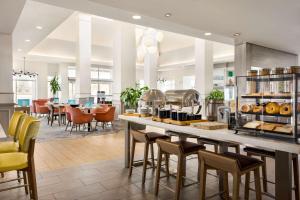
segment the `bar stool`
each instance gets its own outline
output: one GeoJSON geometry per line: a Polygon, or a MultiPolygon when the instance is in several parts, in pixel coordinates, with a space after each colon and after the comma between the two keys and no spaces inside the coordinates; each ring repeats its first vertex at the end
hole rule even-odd
{"type": "MultiPolygon", "coordinates": [[[[198,138],[197,139],[198,144],[207,145],[213,145],[214,147],[214,151],[215,153],[219,153],[219,151],[220,141],[208,138],[200,138],[202,137],[198,138]]],[[[240,154],[240,145],[236,143],[231,143],[233,142],[229,143],[228,142],[228,147],[234,148],[235,152],[236,153],[240,154]]]]}
{"type": "MultiPolygon", "coordinates": [[[[153,144],[155,143],[156,139],[163,139],[167,140],[171,138],[170,137],[166,135],[161,134],[154,132],[145,132],[145,126],[141,125],[142,128],[135,128],[139,125],[136,125],[131,132],[132,138],[132,145],[130,162],[129,171],[129,177],[131,177],[133,168],[135,163],[139,162],[134,160],[135,149],[136,143],[143,143],[145,144],[144,149],[143,167],[142,178],[142,184],[146,183],[145,182],[147,166],[149,163],[148,159],[149,147],[150,145],[151,151],[151,167],[154,171],[155,167],[154,158],[154,151],[153,144]]],[[[166,157],[166,167],[168,170],[168,157],[166,157]]]]}
{"type": "MultiPolygon", "coordinates": [[[[267,177],[267,173],[266,158],[276,159],[275,158],[275,152],[269,150],[251,147],[245,147],[244,150],[247,154],[249,156],[259,156],[263,162],[262,169],[263,189],[263,191],[267,193],[268,196],[270,196],[269,192],[268,194],[268,190],[267,183],[270,183],[275,184],[275,183],[268,180],[267,177]]],[[[292,154],[293,174],[294,181],[294,185],[295,199],[298,200],[299,200],[299,172],[298,155],[296,154],[292,154]]]]}
{"type": "Polygon", "coordinates": [[[206,181],[207,169],[213,169],[222,171],[223,175],[223,181],[224,191],[222,191],[217,194],[207,197],[207,199],[223,193],[225,199],[229,199],[228,177],[228,173],[231,173],[233,176],[233,195],[232,200],[239,200],[239,193],[241,176],[246,174],[246,180],[248,180],[245,185],[245,191],[249,191],[249,182],[250,172],[254,170],[255,178],[256,200],[261,200],[261,192],[259,168],[263,165],[263,162],[257,159],[238,154],[229,152],[221,153],[220,154],[213,152],[202,150],[198,151],[199,161],[200,166],[201,164],[200,171],[200,199],[205,200],[206,181]]]}
{"type": "MultiPolygon", "coordinates": [[[[157,168],[155,184],[155,195],[158,195],[159,187],[160,183],[160,176],[162,157],[163,154],[168,155],[172,154],[177,156],[178,157],[177,170],[176,182],[175,199],[178,200],[180,196],[181,187],[183,182],[182,182],[184,171],[184,161],[186,157],[190,155],[195,154],[197,155],[197,153],[200,149],[204,149],[206,148],[202,145],[186,141],[178,141],[174,142],[158,139],[156,142],[158,146],[158,155],[157,168]]],[[[167,174],[167,178],[169,176],[168,172],[167,174]]],[[[165,186],[167,188],[171,190],[171,189],[165,186]]]]}

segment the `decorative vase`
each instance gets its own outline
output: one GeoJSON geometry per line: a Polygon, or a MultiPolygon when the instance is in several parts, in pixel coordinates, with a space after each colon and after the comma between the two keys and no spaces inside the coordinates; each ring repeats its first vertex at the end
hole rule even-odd
{"type": "Polygon", "coordinates": [[[208,100],[207,105],[206,115],[208,120],[211,121],[216,121],[217,119],[217,117],[218,107],[223,106],[224,106],[224,101],[222,100],[208,100]]]}

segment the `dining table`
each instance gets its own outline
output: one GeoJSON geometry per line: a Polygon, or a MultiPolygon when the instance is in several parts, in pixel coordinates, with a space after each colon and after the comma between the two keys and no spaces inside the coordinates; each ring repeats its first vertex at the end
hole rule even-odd
{"type": "MultiPolygon", "coordinates": [[[[247,133],[237,133],[233,130],[224,129],[214,130],[205,130],[190,126],[182,126],[153,121],[151,117],[143,117],[119,115],[119,118],[125,122],[125,132],[124,167],[128,168],[129,166],[130,151],[131,145],[131,136],[130,132],[132,124],[139,124],[158,128],[166,131],[170,131],[175,133],[179,136],[180,140],[186,140],[189,136],[213,139],[220,141],[220,152],[227,152],[229,144],[233,142],[244,146],[248,146],[272,150],[275,152],[275,197],[279,200],[288,200],[292,199],[292,154],[300,154],[300,145],[294,142],[282,140],[274,138],[258,136],[254,136],[247,133]]],[[[223,191],[223,177],[220,175],[219,183],[220,191],[223,191]]]]}

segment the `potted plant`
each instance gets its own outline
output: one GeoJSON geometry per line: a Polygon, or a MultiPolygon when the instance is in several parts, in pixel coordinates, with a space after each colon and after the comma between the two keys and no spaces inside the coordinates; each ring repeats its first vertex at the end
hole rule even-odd
{"type": "Polygon", "coordinates": [[[207,118],[209,121],[213,121],[217,120],[217,115],[218,107],[223,106],[224,104],[224,92],[220,90],[216,89],[213,89],[206,98],[207,114],[207,118]]]}
{"type": "Polygon", "coordinates": [[[58,76],[56,75],[51,79],[50,84],[50,89],[53,95],[53,98],[57,97],[58,91],[61,91],[61,89],[60,85],[58,81],[58,76]]]}
{"type": "Polygon", "coordinates": [[[135,87],[129,87],[122,91],[120,96],[121,100],[124,104],[125,106],[125,110],[129,110],[128,111],[132,110],[136,111],[138,104],[139,99],[144,92],[148,90],[149,90],[149,88],[148,86],[140,87],[137,83],[135,87]]]}

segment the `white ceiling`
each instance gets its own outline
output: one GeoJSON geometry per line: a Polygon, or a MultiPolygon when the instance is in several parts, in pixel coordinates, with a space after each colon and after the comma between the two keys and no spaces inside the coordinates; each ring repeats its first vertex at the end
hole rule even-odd
{"type": "MultiPolygon", "coordinates": [[[[71,62],[75,61],[76,55],[77,19],[79,12],[75,12],[71,10],[29,0],[26,3],[16,27],[13,33],[14,49],[14,58],[19,59],[28,53],[28,59],[49,62],[71,62]],[[42,30],[35,29],[36,25],[43,26],[42,30]],[[25,42],[25,40],[30,38],[31,42],[25,42]],[[20,48],[22,52],[16,50],[20,48]]],[[[112,54],[113,38],[115,27],[114,20],[109,19],[92,15],[92,62],[97,63],[112,63],[112,54]]],[[[195,38],[190,36],[180,34],[167,31],[161,31],[164,36],[163,40],[160,45],[160,53],[167,53],[176,57],[176,53],[172,55],[172,51],[179,50],[188,56],[185,57],[194,57],[193,50],[189,53],[183,50],[187,48],[193,49],[195,38]]],[[[234,51],[233,46],[214,42],[214,58],[230,56],[230,60],[232,60],[234,51]]],[[[146,28],[145,27],[137,26],[137,33],[146,28]]],[[[191,59],[183,59],[183,61],[189,60],[191,59]]],[[[167,58],[166,63],[169,62],[167,58]]]]}
{"type": "Polygon", "coordinates": [[[236,42],[250,42],[268,47],[282,50],[294,53],[300,53],[300,25],[299,21],[300,17],[300,0],[232,0],[230,1],[218,0],[150,0],[63,0],[35,0],[66,7],[81,11],[126,21],[132,21],[131,14],[139,14],[144,17],[137,23],[162,29],[189,34],[198,37],[203,37],[203,32],[211,32],[214,34],[210,38],[216,41],[228,41],[230,44],[230,39],[225,38],[233,38],[233,34],[237,32],[242,33],[236,42]],[[166,19],[163,15],[168,12],[172,12],[172,17],[166,19]]]}
{"type": "Polygon", "coordinates": [[[8,34],[12,33],[14,29],[18,19],[24,6],[25,2],[25,0],[1,0],[0,5],[0,33],[3,33],[8,34]]]}
{"type": "Polygon", "coordinates": [[[29,0],[27,0],[16,26],[13,32],[13,43],[14,57],[17,58],[23,57],[29,51],[42,40],[54,29],[61,23],[69,16],[74,12],[67,9],[61,8],[54,6],[29,0]],[[41,30],[36,29],[36,26],[41,26],[44,28],[41,30]],[[32,40],[29,42],[25,42],[27,39],[32,40]],[[22,49],[22,52],[17,51],[18,49],[22,49]]]}

